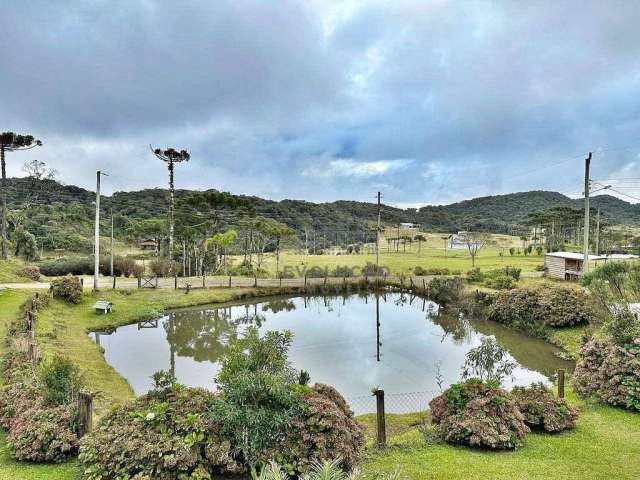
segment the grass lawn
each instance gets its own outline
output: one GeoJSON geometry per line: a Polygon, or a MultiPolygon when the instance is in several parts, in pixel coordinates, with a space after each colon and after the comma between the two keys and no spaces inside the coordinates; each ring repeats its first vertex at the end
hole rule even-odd
{"type": "Polygon", "coordinates": [[[27,283],[31,282],[31,280],[18,274],[18,272],[25,264],[23,261],[17,258],[10,258],[7,260],[0,260],[0,283],[27,283]]]}
{"type": "MultiPolygon", "coordinates": [[[[580,408],[580,417],[575,431],[554,435],[533,433],[528,435],[522,448],[512,452],[489,452],[443,444],[427,445],[422,435],[415,426],[421,419],[417,414],[391,416],[387,419],[388,431],[392,432],[388,448],[381,450],[371,450],[362,466],[363,472],[375,478],[375,473],[399,471],[407,479],[506,479],[510,480],[523,479],[640,479],[640,414],[600,405],[587,404],[570,396],[570,401],[580,408]]],[[[375,417],[366,415],[361,419],[368,431],[373,436],[375,417]]]]}

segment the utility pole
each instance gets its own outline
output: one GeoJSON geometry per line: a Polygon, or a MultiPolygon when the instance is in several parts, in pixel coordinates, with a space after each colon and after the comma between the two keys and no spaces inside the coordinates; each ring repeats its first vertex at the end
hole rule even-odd
{"type": "Polygon", "coordinates": [[[379,271],[379,243],[380,233],[381,211],[381,192],[377,192],[377,217],[376,240],[376,276],[379,271]]]}
{"type": "Polygon", "coordinates": [[[596,231],[595,236],[596,234],[595,249],[595,256],[599,255],[599,251],[600,243],[599,245],[600,229],[600,211],[599,207],[597,211],[596,224],[596,231]]]}
{"type": "Polygon", "coordinates": [[[589,199],[590,189],[590,164],[592,157],[592,152],[589,152],[588,156],[585,160],[585,179],[584,195],[585,199],[584,206],[585,210],[584,215],[584,235],[583,252],[584,256],[583,265],[583,273],[588,273],[589,267],[588,263],[589,253],[589,229],[590,221],[589,217],[590,209],[589,199]]]}
{"type": "Polygon", "coordinates": [[[101,173],[100,171],[97,171],[96,180],[95,220],[94,231],[94,291],[98,291],[99,267],[99,257],[100,253],[99,234],[100,210],[100,195],[101,173]]]}
{"type": "Polygon", "coordinates": [[[112,206],[110,211],[111,217],[111,227],[110,250],[110,273],[111,277],[114,277],[114,223],[113,210],[112,206]]]}

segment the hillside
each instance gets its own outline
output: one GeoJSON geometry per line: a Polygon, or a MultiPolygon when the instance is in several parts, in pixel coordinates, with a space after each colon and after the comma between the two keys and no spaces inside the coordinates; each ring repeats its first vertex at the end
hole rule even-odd
{"type": "MultiPolygon", "coordinates": [[[[531,191],[477,198],[451,204],[404,210],[387,205],[383,205],[381,218],[384,225],[390,226],[402,222],[419,223],[426,231],[482,230],[498,233],[512,233],[519,230],[530,214],[546,211],[554,207],[582,208],[583,200],[573,199],[556,192],[531,191]]],[[[8,180],[7,194],[13,217],[17,217],[31,232],[49,248],[85,248],[89,246],[93,227],[94,193],[80,187],[65,185],[49,180],[39,181],[28,178],[8,180]],[[29,208],[28,214],[24,214],[27,204],[29,208]]],[[[278,220],[295,229],[301,237],[310,230],[328,238],[337,233],[350,232],[356,236],[370,235],[377,219],[377,206],[373,203],[346,201],[316,203],[300,200],[273,201],[252,196],[226,195],[231,201],[249,203],[257,214],[278,220]]],[[[132,222],[166,217],[168,209],[168,192],[164,189],[148,189],[132,192],[119,192],[102,198],[103,228],[108,228],[108,211],[114,210],[116,237],[122,237],[132,222]]],[[[592,208],[600,208],[603,222],[613,224],[640,225],[640,207],[608,195],[592,197],[592,208]]],[[[248,214],[232,205],[223,205],[212,211],[205,210],[202,215],[218,215],[222,227],[231,226],[248,214]]],[[[183,204],[193,191],[177,190],[178,203],[183,204]]],[[[181,211],[195,208],[183,206],[181,211]]]]}

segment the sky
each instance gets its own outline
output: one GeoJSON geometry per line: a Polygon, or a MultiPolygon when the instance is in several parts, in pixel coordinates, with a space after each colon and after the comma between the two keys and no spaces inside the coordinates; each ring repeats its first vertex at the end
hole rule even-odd
{"type": "Polygon", "coordinates": [[[37,158],[57,170],[62,182],[94,189],[96,169],[109,173],[101,185],[105,192],[167,186],[167,168],[150,153],[149,145],[190,150],[191,162],[176,167],[177,188],[215,189],[276,199],[373,201],[378,190],[386,203],[405,207],[447,203],[480,196],[530,190],[554,190],[576,197],[583,191],[584,157],[593,150],[592,178],[613,186],[613,194],[634,202],[640,200],[640,5],[639,1],[499,1],[219,0],[213,1],[93,0],[8,2],[0,6],[0,129],[33,134],[45,143],[41,148],[7,156],[9,176],[21,176],[23,162],[37,158]]]}

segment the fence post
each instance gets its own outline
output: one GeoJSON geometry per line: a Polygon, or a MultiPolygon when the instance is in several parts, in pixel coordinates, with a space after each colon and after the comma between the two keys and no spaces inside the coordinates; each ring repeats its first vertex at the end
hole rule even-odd
{"type": "Polygon", "coordinates": [[[116,287],[116,277],[114,274],[113,279],[112,289],[114,289],[115,291],[116,287]]]}
{"type": "Polygon", "coordinates": [[[257,288],[258,287],[258,283],[257,276],[254,276],[254,288],[257,288]]]}
{"type": "Polygon", "coordinates": [[[177,274],[174,274],[174,289],[177,289],[178,287],[178,285],[177,274]]]}
{"type": "Polygon", "coordinates": [[[307,277],[305,272],[304,281],[304,289],[306,292],[307,281],[307,277]]]}
{"type": "Polygon", "coordinates": [[[565,394],[565,370],[563,369],[558,369],[557,373],[558,375],[558,397],[560,398],[564,398],[565,394]]]}
{"type": "Polygon", "coordinates": [[[202,282],[203,289],[204,288],[206,288],[206,274],[203,273],[202,282]]]}
{"type": "Polygon", "coordinates": [[[37,365],[37,356],[38,358],[37,346],[35,342],[30,342],[29,345],[29,357],[33,365],[37,365]]]}
{"type": "Polygon", "coordinates": [[[228,281],[228,287],[231,288],[232,284],[232,278],[230,274],[228,281]]]}
{"type": "Polygon", "coordinates": [[[78,437],[81,438],[92,430],[92,398],[93,400],[92,394],[80,392],[78,395],[78,437]]]}
{"type": "Polygon", "coordinates": [[[377,445],[381,447],[386,445],[386,433],[385,414],[384,395],[384,391],[376,388],[373,393],[376,398],[377,429],[377,445]]]}
{"type": "Polygon", "coordinates": [[[282,276],[279,276],[279,286],[282,287],[282,276]]]}
{"type": "Polygon", "coordinates": [[[141,287],[141,274],[138,274],[137,279],[137,288],[140,289],[141,287]]]}

